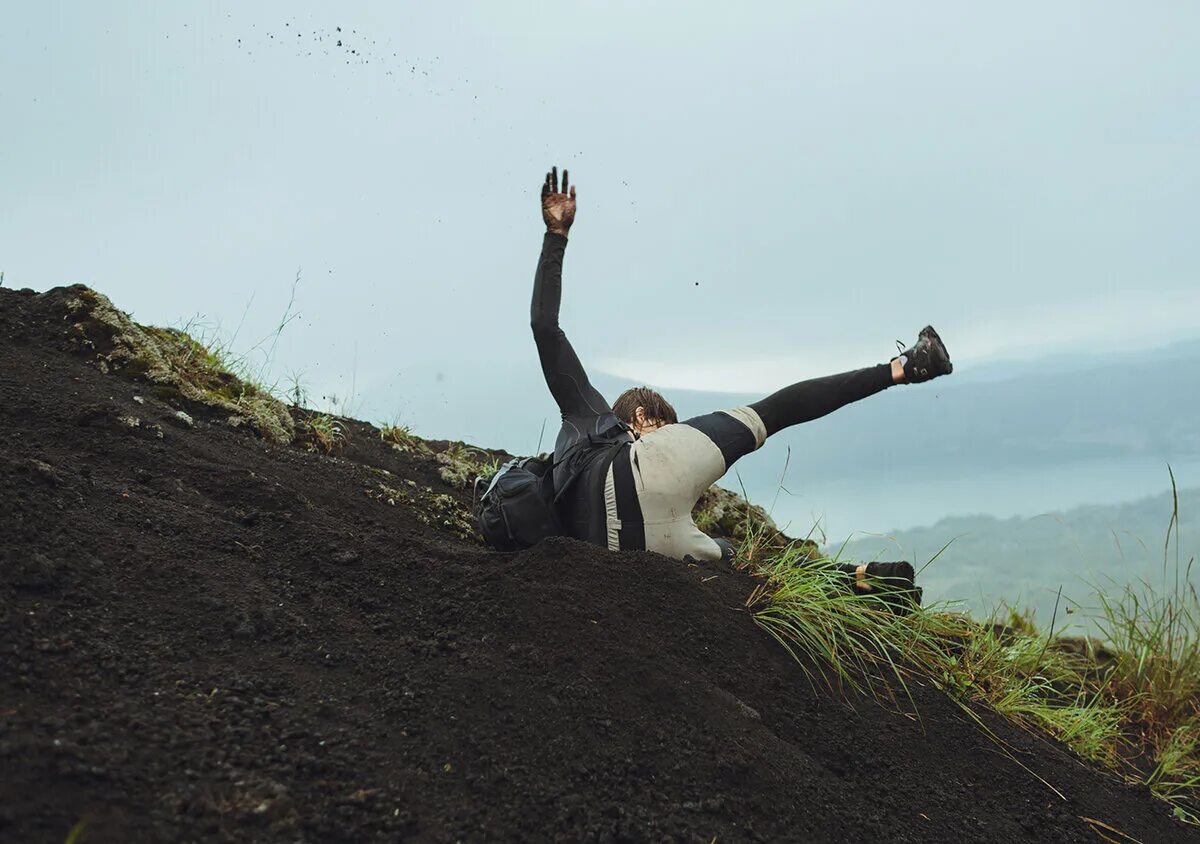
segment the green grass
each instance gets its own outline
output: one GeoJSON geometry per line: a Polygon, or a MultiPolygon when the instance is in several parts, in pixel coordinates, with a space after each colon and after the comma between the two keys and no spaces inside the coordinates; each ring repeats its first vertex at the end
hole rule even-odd
{"type": "MultiPolygon", "coordinates": [[[[83,840],[87,824],[85,820],[80,820],[69,830],[67,835],[64,840],[64,844],[80,844],[83,840]]],[[[3,276],[0,276],[1,281],[3,276]]]]}
{"type": "Polygon", "coordinates": [[[491,462],[486,452],[459,443],[451,443],[442,451],[435,454],[435,459],[439,466],[439,474],[443,481],[455,487],[464,488],[470,485],[475,477],[482,476],[486,473],[491,462]]]}
{"type": "Polygon", "coordinates": [[[309,450],[332,454],[344,446],[347,436],[347,431],[344,424],[328,414],[309,411],[301,420],[295,441],[306,446],[309,450]]]}
{"type": "Polygon", "coordinates": [[[379,424],[380,439],[399,452],[423,456],[432,456],[438,467],[439,476],[449,485],[459,488],[468,487],[477,476],[487,478],[495,474],[501,463],[500,459],[490,456],[487,452],[459,443],[450,443],[444,449],[435,452],[425,441],[412,432],[410,428],[395,421],[388,421],[379,424]]]}
{"type": "Polygon", "coordinates": [[[378,427],[381,440],[391,445],[393,449],[407,453],[429,455],[431,451],[424,441],[412,432],[408,426],[402,425],[397,421],[381,422],[378,427]]]}
{"type": "Polygon", "coordinates": [[[980,623],[948,606],[932,606],[907,614],[895,615],[880,595],[852,593],[838,559],[812,559],[800,543],[767,553],[753,530],[742,544],[741,564],[763,581],[748,602],[758,623],[797,659],[810,681],[914,707],[909,690],[914,679],[933,683],[958,703],[989,733],[977,710],[983,706],[1023,726],[1055,737],[1086,759],[1121,773],[1127,780],[1145,784],[1184,821],[1200,825],[1200,602],[1190,584],[1191,562],[1170,567],[1164,557],[1163,587],[1156,589],[1144,583],[1098,593],[1091,619],[1102,632],[1102,640],[1061,638],[1038,631],[1029,618],[1010,611],[1005,620],[980,623]]]}

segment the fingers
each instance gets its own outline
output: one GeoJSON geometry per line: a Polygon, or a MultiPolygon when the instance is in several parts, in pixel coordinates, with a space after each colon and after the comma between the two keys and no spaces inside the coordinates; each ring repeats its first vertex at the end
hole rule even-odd
{"type": "MultiPolygon", "coordinates": [[[[546,174],[541,193],[543,197],[553,193],[559,193],[559,184],[558,180],[557,167],[553,166],[551,170],[546,174]]],[[[575,185],[569,185],[569,178],[568,171],[564,169],[562,176],[561,192],[574,198],[576,194],[575,185]]]]}

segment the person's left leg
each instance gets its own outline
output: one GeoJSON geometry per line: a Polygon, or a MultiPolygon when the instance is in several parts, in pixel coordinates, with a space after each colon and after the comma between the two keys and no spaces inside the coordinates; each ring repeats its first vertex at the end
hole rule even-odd
{"type": "Polygon", "coordinates": [[[920,332],[916,343],[886,364],[798,382],[750,405],[761,420],[769,436],[787,427],[820,418],[848,404],[864,399],[898,383],[918,383],[951,373],[953,367],[944,344],[933,328],[928,326],[920,332]]]}

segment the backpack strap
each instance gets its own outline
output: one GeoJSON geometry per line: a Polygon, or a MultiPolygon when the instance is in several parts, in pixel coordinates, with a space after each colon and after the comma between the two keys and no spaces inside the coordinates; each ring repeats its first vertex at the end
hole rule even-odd
{"type": "MultiPolygon", "coordinates": [[[[582,440],[564,453],[561,459],[556,460],[551,456],[551,474],[555,466],[566,464],[578,453],[587,450],[611,450],[615,452],[619,447],[632,442],[626,429],[615,434],[601,435],[588,434],[586,440],[582,440]]],[[[583,473],[576,471],[569,476],[566,481],[560,488],[556,488],[553,501],[556,505],[583,473]]],[[[607,457],[605,462],[611,462],[611,457],[607,457]]]]}
{"type": "Polygon", "coordinates": [[[619,550],[646,550],[645,528],[643,516],[637,496],[630,457],[631,449],[623,448],[616,455],[611,464],[617,512],[620,523],[619,533],[619,550]]]}

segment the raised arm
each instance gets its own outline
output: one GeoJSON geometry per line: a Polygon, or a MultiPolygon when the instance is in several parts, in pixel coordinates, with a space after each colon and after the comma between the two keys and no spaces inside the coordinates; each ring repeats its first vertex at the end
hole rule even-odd
{"type": "Polygon", "coordinates": [[[557,169],[553,168],[547,175],[541,191],[542,214],[547,228],[535,276],[531,308],[531,324],[546,382],[563,416],[597,416],[611,411],[608,403],[590,383],[582,365],[558,322],[561,297],[562,264],[569,230],[573,222],[576,208],[575,186],[568,187],[568,173],[564,169],[561,193],[558,188],[557,169]]]}

